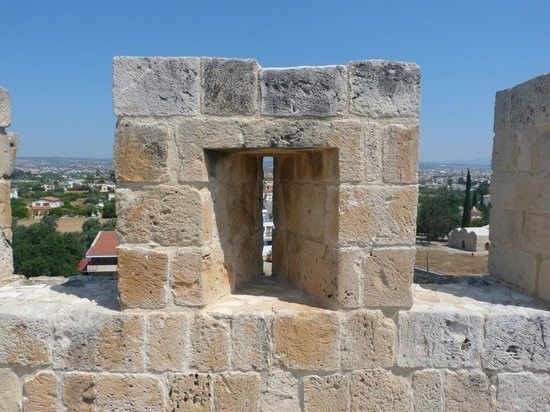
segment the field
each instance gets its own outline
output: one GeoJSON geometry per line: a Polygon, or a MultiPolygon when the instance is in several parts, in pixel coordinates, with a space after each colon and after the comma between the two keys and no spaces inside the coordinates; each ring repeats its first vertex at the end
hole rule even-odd
{"type": "MultiPolygon", "coordinates": [[[[78,232],[82,230],[82,224],[89,218],[79,217],[72,218],[61,218],[57,220],[57,228],[58,232],[63,233],[74,232],[78,232]]],[[[23,226],[29,226],[34,223],[40,222],[40,220],[28,219],[20,219],[17,224],[23,226]]],[[[108,220],[104,219],[100,219],[100,222],[103,223],[108,220]]]]}
{"type": "Polygon", "coordinates": [[[417,244],[416,259],[416,266],[421,268],[426,269],[427,265],[427,258],[428,256],[429,270],[452,275],[484,275],[488,273],[487,267],[488,257],[488,252],[479,252],[475,253],[458,250],[447,247],[444,243],[438,243],[432,242],[430,246],[417,244]]]}

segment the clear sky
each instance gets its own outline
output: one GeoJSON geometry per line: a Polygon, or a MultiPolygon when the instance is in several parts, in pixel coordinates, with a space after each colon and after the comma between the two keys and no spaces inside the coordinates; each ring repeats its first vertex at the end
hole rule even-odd
{"type": "Polygon", "coordinates": [[[379,58],[417,62],[422,70],[421,159],[427,161],[487,159],[491,154],[494,94],[498,90],[509,87],[550,70],[550,0],[486,1],[415,1],[411,0],[377,1],[316,0],[236,1],[99,0],[89,1],[0,0],[0,84],[11,91],[13,103],[13,121],[10,130],[19,132],[21,140],[20,156],[64,156],[111,157],[115,118],[112,112],[112,57],[116,55],[211,56],[256,58],[263,67],[305,65],[344,64],[351,60],[379,58]]]}

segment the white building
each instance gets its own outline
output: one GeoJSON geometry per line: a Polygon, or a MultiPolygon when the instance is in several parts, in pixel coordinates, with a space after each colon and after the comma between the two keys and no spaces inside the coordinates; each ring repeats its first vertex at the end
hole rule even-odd
{"type": "Polygon", "coordinates": [[[17,199],[18,197],[18,188],[14,188],[16,187],[12,188],[11,187],[10,195],[10,199],[17,199]]]}
{"type": "Polygon", "coordinates": [[[448,238],[448,246],[457,249],[475,252],[485,251],[489,251],[489,225],[481,227],[458,228],[451,231],[448,238]]]}

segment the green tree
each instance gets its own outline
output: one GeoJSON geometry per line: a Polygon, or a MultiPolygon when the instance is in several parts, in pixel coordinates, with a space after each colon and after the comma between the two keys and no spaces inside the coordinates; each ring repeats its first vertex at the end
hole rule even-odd
{"type": "Polygon", "coordinates": [[[85,252],[85,249],[79,238],[78,234],[70,233],[61,234],[57,232],[52,224],[41,222],[28,227],[18,226],[14,228],[12,245],[13,249],[15,272],[29,277],[38,276],[69,276],[76,273],[76,265],[85,252]]]}
{"type": "Polygon", "coordinates": [[[21,199],[20,199],[15,198],[11,199],[11,204],[12,216],[15,218],[25,218],[29,216],[29,210],[25,202],[21,199]]]}
{"type": "Polygon", "coordinates": [[[114,230],[116,225],[116,220],[109,220],[103,224],[97,219],[87,219],[83,225],[82,232],[80,238],[82,242],[85,246],[87,250],[93,242],[99,231],[114,230]]]}
{"type": "Polygon", "coordinates": [[[458,226],[460,222],[459,208],[457,202],[459,202],[456,192],[444,188],[436,190],[434,193],[420,195],[419,200],[419,205],[417,217],[417,234],[427,235],[430,240],[435,239],[440,239],[446,236],[450,231],[458,226]]]}
{"type": "Polygon", "coordinates": [[[113,201],[108,201],[104,203],[104,206],[102,212],[102,217],[108,219],[116,218],[116,211],[115,202],[113,201]]]}
{"type": "Polygon", "coordinates": [[[469,168],[467,172],[466,183],[466,189],[464,198],[463,209],[463,214],[462,218],[461,227],[469,227],[471,223],[472,198],[471,193],[471,177],[469,168]]]}

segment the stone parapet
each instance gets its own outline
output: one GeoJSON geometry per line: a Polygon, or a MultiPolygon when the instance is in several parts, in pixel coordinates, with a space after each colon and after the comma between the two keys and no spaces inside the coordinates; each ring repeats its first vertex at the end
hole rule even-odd
{"type": "Polygon", "coordinates": [[[305,292],[266,282],[221,299],[203,309],[176,308],[167,310],[113,310],[116,281],[89,277],[66,285],[44,286],[5,286],[0,289],[0,388],[0,399],[6,410],[101,410],[302,411],[336,410],[345,411],[543,410],[550,400],[550,351],[545,333],[550,325],[550,310],[534,299],[494,282],[486,286],[472,286],[463,281],[447,285],[415,285],[413,308],[394,312],[368,309],[332,311],[316,306],[305,292]],[[262,288],[271,290],[269,297],[262,293],[262,288]]]}
{"type": "Polygon", "coordinates": [[[491,184],[491,202],[492,206],[490,227],[491,249],[489,261],[489,269],[491,274],[543,299],[550,300],[550,273],[549,269],[550,253],[547,234],[550,227],[550,74],[546,74],[496,94],[494,129],[493,158],[492,162],[493,174],[491,184]]]}

